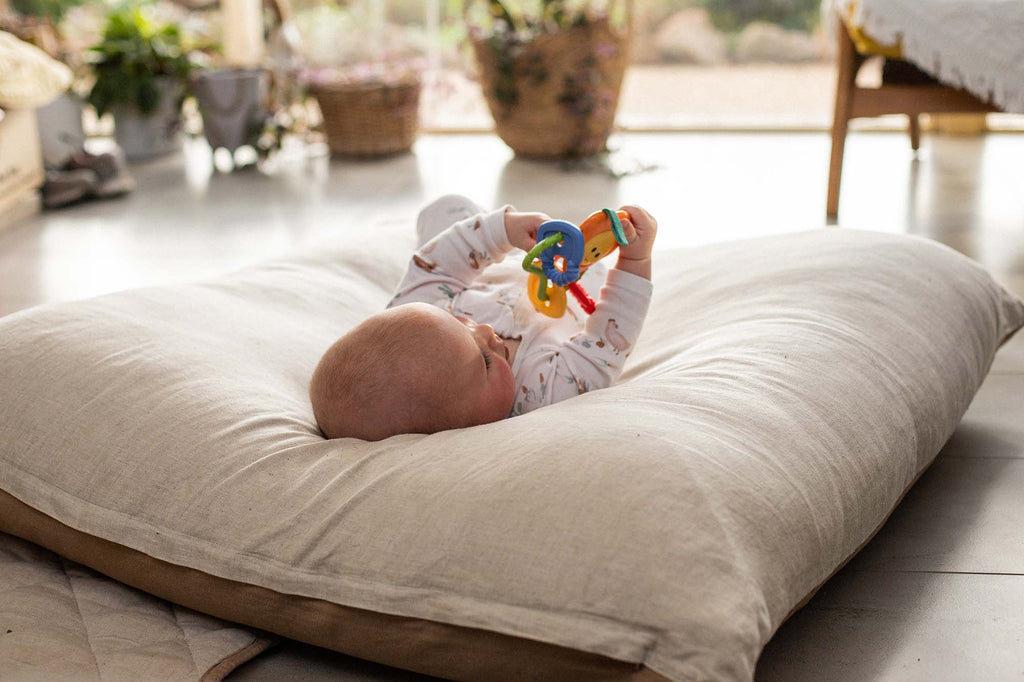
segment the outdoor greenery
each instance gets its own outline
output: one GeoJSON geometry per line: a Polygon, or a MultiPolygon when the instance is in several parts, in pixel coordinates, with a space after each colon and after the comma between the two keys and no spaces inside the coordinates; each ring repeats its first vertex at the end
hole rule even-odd
{"type": "Polygon", "coordinates": [[[721,30],[728,32],[738,31],[748,24],[757,21],[762,21],[777,24],[789,29],[812,31],[820,21],[821,0],[696,0],[696,2],[707,9],[713,24],[721,30]]]}
{"type": "MultiPolygon", "coordinates": [[[[812,30],[819,24],[821,0],[632,0],[637,4],[642,3],[648,13],[657,16],[664,16],[689,6],[705,7],[716,27],[727,32],[734,32],[755,21],[769,22],[791,29],[812,30]]],[[[493,21],[504,23],[516,30],[531,29],[541,25],[564,27],[584,22],[595,12],[606,12],[613,3],[608,0],[461,0],[471,6],[475,4],[488,5],[493,21]]],[[[460,0],[449,0],[458,4],[460,0]]]]}
{"type": "Polygon", "coordinates": [[[89,102],[101,116],[115,104],[135,104],[143,114],[149,114],[156,110],[160,102],[161,91],[158,84],[162,78],[170,77],[184,84],[193,66],[184,47],[180,30],[176,24],[158,24],[149,20],[140,8],[118,10],[109,15],[100,43],[90,49],[90,60],[96,75],[96,80],[88,96],[89,102]]]}
{"type": "Polygon", "coordinates": [[[10,6],[16,12],[22,15],[43,18],[57,24],[61,21],[68,10],[87,1],[85,0],[10,0],[10,6]]]}
{"type": "MultiPolygon", "coordinates": [[[[442,21],[455,21],[463,17],[476,6],[501,5],[505,12],[494,6],[494,11],[511,19],[520,26],[520,17],[524,23],[540,16],[552,21],[561,21],[578,13],[582,8],[606,5],[608,0],[502,0],[493,3],[489,0],[440,0],[439,8],[442,21]]],[[[388,20],[403,23],[416,23],[422,21],[424,16],[424,4],[422,0],[386,0],[388,20]]],[[[347,0],[350,5],[362,4],[373,0],[347,0]]],[[[316,0],[297,0],[301,4],[316,0]]]]}

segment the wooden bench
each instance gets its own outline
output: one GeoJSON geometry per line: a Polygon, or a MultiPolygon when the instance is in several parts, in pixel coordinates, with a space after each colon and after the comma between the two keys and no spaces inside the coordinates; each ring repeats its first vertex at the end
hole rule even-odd
{"type": "Polygon", "coordinates": [[[920,143],[920,113],[983,113],[1001,111],[996,107],[963,90],[941,84],[909,63],[887,58],[881,85],[876,87],[864,87],[856,84],[857,75],[868,57],[857,50],[845,24],[840,19],[838,31],[837,76],[834,113],[831,135],[831,150],[826,213],[829,218],[837,217],[844,148],[850,119],[895,114],[908,114],[911,145],[916,152],[920,143]]]}

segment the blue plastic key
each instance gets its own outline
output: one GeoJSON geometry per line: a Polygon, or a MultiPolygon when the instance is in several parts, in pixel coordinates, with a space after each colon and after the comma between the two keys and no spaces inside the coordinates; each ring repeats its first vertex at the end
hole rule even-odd
{"type": "Polygon", "coordinates": [[[560,220],[550,220],[539,225],[536,239],[538,243],[548,237],[558,233],[562,234],[561,242],[543,251],[539,254],[544,274],[554,285],[565,287],[579,279],[580,275],[579,266],[583,259],[584,249],[584,240],[581,230],[571,223],[560,220]],[[565,259],[565,271],[560,271],[555,265],[555,259],[558,255],[565,259]]]}

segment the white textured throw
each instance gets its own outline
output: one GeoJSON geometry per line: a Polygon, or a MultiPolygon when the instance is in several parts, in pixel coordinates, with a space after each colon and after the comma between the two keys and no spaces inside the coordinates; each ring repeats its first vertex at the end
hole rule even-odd
{"type": "Polygon", "coordinates": [[[0,106],[12,108],[33,108],[46,105],[68,89],[72,82],[72,72],[67,66],[50,57],[40,49],[5,32],[0,31],[0,106]]]}
{"type": "Polygon", "coordinates": [[[904,57],[944,83],[964,89],[995,104],[1007,112],[1024,113],[1024,2],[1020,0],[834,0],[843,17],[854,6],[853,22],[880,44],[894,44],[901,39],[904,57]]]}

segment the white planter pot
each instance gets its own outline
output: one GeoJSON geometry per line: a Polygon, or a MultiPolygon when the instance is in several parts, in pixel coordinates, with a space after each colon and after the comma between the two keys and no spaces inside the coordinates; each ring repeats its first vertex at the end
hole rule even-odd
{"type": "Polygon", "coordinates": [[[115,139],[123,150],[127,159],[132,162],[143,161],[159,157],[179,150],[182,146],[181,135],[181,115],[179,104],[184,87],[178,80],[170,77],[159,79],[160,98],[157,108],[148,115],[144,115],[133,105],[118,104],[111,108],[115,122],[115,139]]]}
{"type": "Polygon", "coordinates": [[[37,109],[36,114],[44,163],[47,168],[59,168],[65,165],[73,153],[84,147],[85,135],[83,127],[83,100],[73,93],[69,92],[59,97],[51,103],[37,109]]]}

